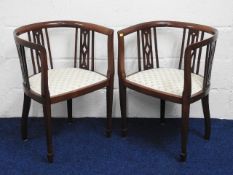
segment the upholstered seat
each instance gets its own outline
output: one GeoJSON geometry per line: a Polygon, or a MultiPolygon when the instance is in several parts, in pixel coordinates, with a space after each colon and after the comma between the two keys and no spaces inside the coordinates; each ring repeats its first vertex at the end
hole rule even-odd
{"type": "MultiPolygon", "coordinates": [[[[63,68],[61,69],[52,69],[48,70],[48,83],[50,95],[51,97],[63,94],[89,86],[108,79],[106,77],[102,75],[92,71],[76,68],[63,68]]],[[[39,73],[29,78],[30,86],[31,90],[41,95],[41,73],[39,73]]]]}
{"type": "MultiPolygon", "coordinates": [[[[156,69],[151,69],[143,71],[138,72],[127,77],[125,78],[129,81],[148,88],[166,93],[173,95],[180,96],[182,96],[184,85],[184,71],[179,69],[165,68],[154,68],[156,69]]],[[[203,86],[203,77],[199,75],[191,73],[191,77],[192,81],[191,86],[192,84],[192,90],[191,94],[193,95],[196,93],[201,91],[203,86]]]]}

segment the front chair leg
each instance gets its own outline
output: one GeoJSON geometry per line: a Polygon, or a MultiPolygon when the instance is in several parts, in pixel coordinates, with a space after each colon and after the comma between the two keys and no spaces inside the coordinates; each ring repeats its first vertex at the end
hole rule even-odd
{"type": "Polygon", "coordinates": [[[27,125],[29,112],[31,103],[31,98],[25,94],[24,95],[23,109],[22,111],[21,126],[21,136],[23,140],[27,140],[28,136],[27,131],[27,125]]]}
{"type": "Polygon", "coordinates": [[[68,118],[68,122],[71,123],[72,123],[73,119],[72,118],[72,99],[68,99],[70,100],[67,100],[67,104],[68,118]]]}
{"type": "Polygon", "coordinates": [[[187,153],[187,146],[188,134],[189,122],[189,118],[190,104],[186,103],[183,103],[182,106],[182,118],[181,135],[181,149],[180,160],[182,161],[186,161],[187,153]]]}
{"type": "Polygon", "coordinates": [[[51,120],[51,104],[49,103],[45,103],[44,105],[43,103],[43,108],[45,123],[46,134],[47,148],[47,154],[48,162],[52,163],[53,161],[53,155],[52,140],[52,135],[51,120]]]}
{"type": "Polygon", "coordinates": [[[211,122],[210,117],[209,102],[209,97],[208,95],[203,98],[202,99],[202,106],[204,115],[205,123],[205,133],[204,138],[208,140],[209,140],[211,132],[211,122]]]}
{"type": "Polygon", "coordinates": [[[160,103],[160,123],[163,124],[165,123],[165,100],[161,100],[160,103]]]}
{"type": "Polygon", "coordinates": [[[120,100],[121,115],[122,117],[122,136],[125,137],[127,136],[128,130],[127,123],[126,108],[126,87],[122,84],[124,83],[119,82],[119,86],[120,100]]]}
{"type": "Polygon", "coordinates": [[[106,96],[107,101],[106,99],[107,106],[106,104],[107,108],[107,115],[106,130],[106,135],[107,137],[111,137],[112,131],[112,111],[113,95],[113,86],[112,84],[114,83],[109,83],[112,85],[107,86],[106,91],[107,89],[106,96]]]}

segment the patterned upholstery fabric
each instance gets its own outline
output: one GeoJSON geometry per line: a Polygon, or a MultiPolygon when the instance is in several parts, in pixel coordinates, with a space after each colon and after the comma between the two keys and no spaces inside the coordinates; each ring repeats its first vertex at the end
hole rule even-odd
{"type": "MultiPolygon", "coordinates": [[[[102,81],[107,79],[106,77],[95,72],[87,70],[75,68],[65,68],[63,69],[54,69],[48,70],[48,82],[50,94],[51,97],[79,89],[102,81]]],[[[29,78],[31,90],[39,94],[41,94],[41,74],[39,73],[29,78]]]]}
{"type": "MultiPolygon", "coordinates": [[[[184,70],[165,68],[158,68],[156,69],[151,69],[139,72],[131,75],[126,78],[129,81],[149,88],[167,93],[174,95],[181,96],[182,96],[184,83],[184,70]]],[[[203,84],[203,77],[195,74],[191,74],[192,82],[192,95],[202,90],[203,84]]]]}

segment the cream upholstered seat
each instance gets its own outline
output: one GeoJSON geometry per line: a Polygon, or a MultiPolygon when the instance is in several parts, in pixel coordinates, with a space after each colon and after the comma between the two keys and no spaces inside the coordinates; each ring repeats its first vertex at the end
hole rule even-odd
{"type": "MultiPolygon", "coordinates": [[[[104,76],[95,72],[87,70],[76,68],[64,68],[60,69],[54,69],[48,70],[48,83],[50,95],[51,97],[69,92],[83,88],[88,86],[102,81],[107,80],[108,79],[104,76]]],[[[39,94],[41,94],[41,73],[39,73],[29,78],[30,86],[31,90],[39,94]]]]}
{"type": "MultiPolygon", "coordinates": [[[[159,91],[178,96],[182,96],[184,84],[184,71],[179,69],[165,68],[157,68],[155,69],[151,69],[143,71],[138,72],[127,77],[125,78],[129,81],[149,88],[159,91]]],[[[191,82],[192,87],[192,91],[191,94],[193,95],[198,92],[202,90],[203,84],[203,77],[199,75],[195,74],[191,74],[192,84],[191,82]]]]}

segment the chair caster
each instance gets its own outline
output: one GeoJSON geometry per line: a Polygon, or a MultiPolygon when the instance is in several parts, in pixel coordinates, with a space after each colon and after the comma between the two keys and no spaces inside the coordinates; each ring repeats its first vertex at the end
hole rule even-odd
{"type": "Polygon", "coordinates": [[[185,153],[181,153],[180,156],[180,160],[181,162],[185,162],[187,157],[187,154],[185,153]]]}
{"type": "Polygon", "coordinates": [[[128,129],[122,129],[121,132],[122,137],[126,137],[128,134],[128,129]]]}
{"type": "Polygon", "coordinates": [[[53,154],[52,153],[48,153],[47,158],[49,163],[53,163],[53,154]]]}

